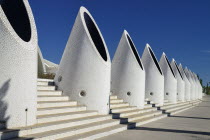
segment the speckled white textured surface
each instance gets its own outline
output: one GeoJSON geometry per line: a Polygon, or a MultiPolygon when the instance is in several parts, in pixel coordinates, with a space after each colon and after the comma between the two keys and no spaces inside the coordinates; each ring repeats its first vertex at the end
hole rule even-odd
{"type": "Polygon", "coordinates": [[[194,82],[195,90],[194,88],[195,92],[194,94],[196,100],[197,98],[198,100],[198,86],[193,74],[194,73],[190,70],[188,71],[190,72],[193,82],[194,82]]]}
{"type": "Polygon", "coordinates": [[[172,58],[171,65],[173,70],[176,76],[177,82],[177,92],[178,96],[177,94],[177,100],[180,101],[185,101],[185,83],[182,77],[181,72],[179,72],[178,66],[178,64],[176,68],[176,61],[173,59],[172,58]]]}
{"type": "Polygon", "coordinates": [[[200,82],[196,74],[193,72],[194,77],[196,82],[198,86],[198,92],[197,90],[198,94],[198,99],[202,99],[202,87],[200,82]]]}
{"type": "Polygon", "coordinates": [[[190,69],[189,71],[190,73],[195,86],[195,99],[198,99],[199,97],[199,92],[198,94],[199,90],[199,87],[193,73],[190,69]]]}
{"type": "Polygon", "coordinates": [[[29,125],[36,123],[36,104],[37,98],[36,91],[37,69],[37,35],[36,28],[33,16],[29,4],[27,0],[23,0],[28,14],[31,27],[31,40],[28,42],[23,41],[16,33],[5,15],[3,10],[0,5],[0,64],[1,68],[0,69],[0,112],[0,120],[7,121],[7,126],[8,128],[24,126],[29,125]],[[28,110],[27,112],[25,111],[26,107],[28,110]]]}
{"type": "MultiPolygon", "coordinates": [[[[146,77],[145,88],[145,98],[147,98],[155,103],[159,104],[160,106],[163,105],[164,101],[164,77],[159,71],[149,51],[150,46],[147,44],[144,50],[142,57],[142,62],[144,66],[145,70],[146,77]],[[150,95],[151,91],[153,94],[154,95],[150,95]]],[[[162,70],[161,71],[162,73],[162,70]]]]}
{"type": "Polygon", "coordinates": [[[188,69],[187,70],[187,66],[184,70],[189,81],[191,85],[190,94],[190,96],[191,100],[195,100],[195,88],[194,83],[188,69]]]}
{"type": "Polygon", "coordinates": [[[190,93],[191,86],[190,82],[187,77],[185,73],[181,64],[179,64],[179,69],[183,77],[183,79],[185,83],[185,99],[186,101],[190,101],[191,99],[191,95],[190,97],[191,91],[190,93]]]}
{"type": "MultiPolygon", "coordinates": [[[[104,114],[108,114],[109,104],[110,85],[111,69],[111,64],[109,54],[107,50],[106,45],[100,32],[98,28],[98,30],[100,35],[104,43],[105,49],[107,56],[107,61],[104,61],[97,50],[95,46],[88,30],[85,23],[84,18],[84,12],[86,12],[91,18],[94,23],[93,18],[87,10],[83,7],[81,7],[75,22],[63,55],[57,72],[55,78],[55,82],[59,89],[64,91],[64,95],[68,96],[72,99],[77,101],[87,106],[87,109],[92,110],[96,110],[100,112],[98,113],[104,114]],[[86,96],[82,97],[79,95],[81,91],[85,91],[86,96]],[[58,82],[58,77],[62,76],[61,82],[58,82]]],[[[96,23],[95,24],[97,27],[96,23]]]]}
{"type": "Polygon", "coordinates": [[[124,31],[123,33],[117,49],[114,56],[112,63],[111,76],[111,92],[115,95],[122,99],[126,102],[133,106],[137,106],[139,108],[143,108],[145,103],[145,72],[142,64],[142,68],[141,68],[130,45],[127,37],[126,36],[128,35],[127,31],[124,31]],[[130,95],[127,95],[128,92],[130,92],[130,95]]]}
{"type": "Polygon", "coordinates": [[[172,103],[177,103],[177,82],[176,77],[172,69],[170,69],[170,63],[167,62],[165,53],[162,54],[162,55],[159,63],[161,68],[163,72],[164,78],[164,99],[165,99],[172,103]]]}

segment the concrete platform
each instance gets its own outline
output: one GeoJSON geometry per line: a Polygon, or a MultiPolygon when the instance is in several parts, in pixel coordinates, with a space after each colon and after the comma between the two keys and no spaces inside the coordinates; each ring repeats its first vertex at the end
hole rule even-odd
{"type": "Polygon", "coordinates": [[[142,126],[135,129],[128,130],[105,137],[100,139],[101,140],[140,140],[138,139],[145,140],[197,140],[210,140],[210,96],[205,96],[202,102],[197,106],[185,111],[160,120],[143,125],[142,126]]]}

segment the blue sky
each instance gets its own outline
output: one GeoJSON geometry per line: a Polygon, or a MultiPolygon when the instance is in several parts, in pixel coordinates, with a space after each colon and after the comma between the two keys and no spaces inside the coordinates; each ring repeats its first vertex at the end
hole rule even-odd
{"type": "Polygon", "coordinates": [[[76,17],[80,6],[85,6],[90,11],[101,31],[105,40],[111,57],[112,59],[114,54],[122,33],[125,28],[128,31],[134,42],[141,57],[146,43],[150,44],[158,59],[159,59],[163,51],[164,51],[170,60],[173,58],[179,63],[187,67],[196,73],[198,73],[205,83],[210,81],[210,0],[29,0],[36,22],[38,32],[39,44],[44,57],[52,62],[59,63],[67,41],[76,17]]]}

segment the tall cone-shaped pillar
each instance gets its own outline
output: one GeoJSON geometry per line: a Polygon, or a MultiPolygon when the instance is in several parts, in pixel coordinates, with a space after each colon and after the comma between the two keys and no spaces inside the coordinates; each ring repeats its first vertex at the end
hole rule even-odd
{"type": "Polygon", "coordinates": [[[182,75],[183,79],[185,83],[185,99],[186,101],[190,101],[191,100],[190,96],[190,92],[191,86],[190,81],[189,81],[185,72],[183,69],[182,65],[180,63],[179,65],[179,69],[182,75]]]}
{"type": "Polygon", "coordinates": [[[199,88],[198,93],[199,91],[199,99],[202,99],[202,87],[200,81],[198,77],[199,76],[194,73],[195,78],[197,82],[199,88]]]}
{"type": "Polygon", "coordinates": [[[191,100],[195,100],[195,95],[194,97],[195,89],[194,82],[193,82],[190,72],[189,74],[189,69],[188,71],[187,66],[184,70],[189,81],[191,85],[190,94],[190,98],[191,100]]]}
{"type": "Polygon", "coordinates": [[[202,99],[202,87],[200,81],[198,77],[198,75],[194,74],[196,78],[199,88],[199,99],[202,99]]]}
{"type": "Polygon", "coordinates": [[[111,74],[111,64],[109,54],[105,42],[99,29],[96,23],[91,15],[85,7],[81,7],[78,14],[73,27],[65,49],[60,63],[59,68],[54,79],[58,89],[63,90],[64,95],[68,96],[72,99],[77,101],[87,106],[87,109],[92,110],[97,110],[101,114],[107,114],[109,107],[109,101],[111,74]]]}
{"type": "Polygon", "coordinates": [[[37,76],[37,32],[32,12],[29,4],[27,0],[1,0],[0,3],[0,68],[0,121],[5,121],[8,128],[20,127],[25,126],[32,125],[36,123],[36,112],[37,96],[36,92],[37,76]]]}
{"type": "Polygon", "coordinates": [[[191,74],[196,86],[196,91],[195,89],[196,94],[195,92],[196,99],[199,99],[199,86],[196,78],[193,71],[192,73],[191,71],[191,74]]]}
{"type": "Polygon", "coordinates": [[[176,103],[177,101],[177,82],[176,77],[168,60],[168,59],[164,52],[162,55],[159,63],[163,73],[164,77],[164,99],[165,99],[172,103],[176,103]]]}
{"type": "Polygon", "coordinates": [[[114,56],[112,63],[111,78],[111,90],[113,95],[116,95],[120,98],[129,103],[133,106],[137,106],[138,108],[142,108],[144,107],[145,99],[145,71],[138,53],[134,44],[132,40],[127,31],[124,31],[123,33],[117,49],[114,56]]]}
{"type": "Polygon", "coordinates": [[[193,71],[192,73],[197,86],[197,99],[200,99],[200,83],[198,79],[197,80],[197,76],[193,71]]]}
{"type": "Polygon", "coordinates": [[[197,76],[200,88],[200,92],[199,90],[200,94],[200,99],[202,99],[203,95],[202,86],[200,82],[200,80],[197,76]]]}
{"type": "Polygon", "coordinates": [[[197,91],[198,89],[197,84],[194,78],[193,74],[191,70],[189,70],[190,75],[194,84],[194,98],[195,100],[198,99],[197,91]]]}
{"type": "Polygon", "coordinates": [[[149,45],[150,44],[147,44],[144,50],[142,57],[142,62],[144,66],[145,70],[146,77],[145,84],[145,98],[150,100],[159,105],[162,106],[164,102],[164,78],[163,74],[156,57],[154,53],[149,45]]]}
{"type": "Polygon", "coordinates": [[[183,101],[181,102],[185,101],[185,82],[183,81],[183,77],[181,73],[175,60],[173,59],[172,58],[171,65],[173,70],[176,76],[177,82],[177,100],[179,101],[183,101]]]}

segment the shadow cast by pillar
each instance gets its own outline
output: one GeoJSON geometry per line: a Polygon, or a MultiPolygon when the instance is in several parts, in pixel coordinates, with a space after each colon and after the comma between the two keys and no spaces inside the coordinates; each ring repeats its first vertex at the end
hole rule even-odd
{"type": "Polygon", "coordinates": [[[176,116],[170,115],[169,117],[182,118],[188,118],[193,119],[197,119],[210,120],[210,118],[197,117],[185,116],[176,116]]]}
{"type": "Polygon", "coordinates": [[[0,117],[0,123],[6,123],[7,119],[8,121],[10,117],[5,115],[7,114],[6,113],[8,105],[4,100],[7,94],[10,87],[10,85],[11,79],[9,79],[6,81],[1,85],[0,86],[0,112],[1,110],[0,117]]]}
{"type": "Polygon", "coordinates": [[[180,133],[190,134],[205,135],[210,136],[210,132],[196,131],[183,130],[171,129],[156,128],[144,127],[137,127],[133,130],[143,130],[152,131],[161,132],[165,132],[180,133]]]}
{"type": "MultiPolygon", "coordinates": [[[[6,113],[8,106],[7,101],[6,103],[5,98],[7,94],[10,87],[10,85],[11,79],[9,79],[6,81],[1,85],[0,86],[0,126],[1,124],[0,129],[0,133],[1,131],[1,129],[6,129],[6,123],[10,118],[10,116],[7,116],[6,113]]],[[[3,133],[1,134],[0,135],[0,139],[4,139],[5,135],[4,137],[5,134],[3,133]]],[[[17,134],[18,136],[18,133],[17,134]]]]}

